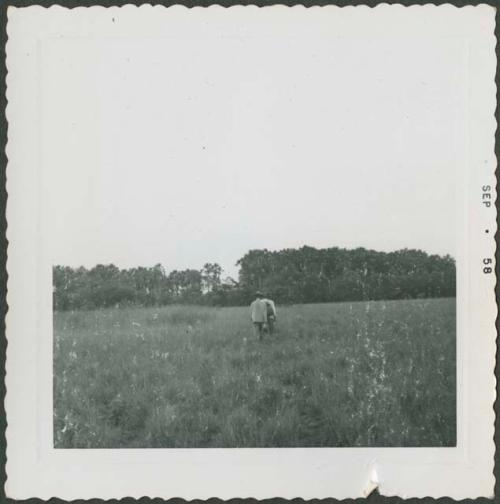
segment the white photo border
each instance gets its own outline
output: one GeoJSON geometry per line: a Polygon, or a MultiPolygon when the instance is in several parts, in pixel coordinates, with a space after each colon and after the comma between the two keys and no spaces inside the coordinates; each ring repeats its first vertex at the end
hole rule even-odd
{"type": "Polygon", "coordinates": [[[495,367],[496,329],[495,275],[482,273],[485,259],[495,258],[496,209],[483,204],[483,187],[487,186],[496,201],[495,114],[496,104],[495,11],[488,5],[460,8],[449,5],[404,6],[382,4],[371,10],[365,7],[233,7],[226,9],[216,5],[205,8],[135,6],[75,8],[33,6],[8,9],[7,78],[8,164],[7,168],[8,278],[6,333],[8,342],[6,366],[7,462],[6,496],[16,499],[58,497],[66,500],[96,498],[151,497],[196,499],[247,497],[258,498],[356,498],[377,485],[381,495],[408,497],[450,497],[456,499],[493,496],[495,367]],[[444,28],[465,45],[464,75],[467,110],[465,138],[468,154],[462,165],[466,205],[456,209],[464,217],[457,263],[457,448],[308,448],[252,449],[54,450],[52,441],[52,265],[46,236],[45,202],[51,191],[43,177],[40,84],[44,45],[48,40],[81,37],[117,36],[159,35],[167,16],[180,30],[188,17],[198,23],[217,22],[229,15],[233,23],[261,22],[259,30],[270,30],[276,19],[294,24],[303,16],[317,17],[319,24],[336,16],[344,21],[357,19],[350,27],[364,36],[374,31],[374,18],[390,27],[394,34],[418,30],[418,23],[400,24],[408,15],[425,17],[428,37],[440,37],[444,28]],[[121,18],[110,29],[109,16],[121,18]]]}

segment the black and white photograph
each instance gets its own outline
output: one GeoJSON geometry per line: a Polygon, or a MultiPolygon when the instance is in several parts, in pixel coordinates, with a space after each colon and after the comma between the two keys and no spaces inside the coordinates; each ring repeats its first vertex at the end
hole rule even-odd
{"type": "MultiPolygon", "coordinates": [[[[476,316],[467,303],[478,303],[493,315],[495,208],[494,149],[494,84],[494,15],[487,6],[470,11],[450,7],[415,10],[393,5],[381,9],[259,8],[126,7],[103,9],[15,9],[12,14],[11,74],[24,76],[26,88],[11,86],[10,114],[28,89],[35,123],[25,134],[37,149],[12,159],[22,167],[24,155],[39,159],[32,184],[36,211],[32,231],[40,241],[36,281],[48,328],[37,350],[49,365],[37,368],[41,385],[36,407],[45,412],[39,432],[50,432],[41,443],[56,457],[144,452],[150,449],[234,449],[292,449],[436,449],[435,454],[464,457],[470,388],[464,362],[484,348],[484,408],[493,402],[494,314],[476,345],[467,324],[476,316]],[[485,282],[486,302],[471,294],[472,273],[485,282]],[[26,28],[36,21],[46,31],[30,46],[26,28]],[[490,253],[470,262],[475,248],[481,242],[490,253]],[[479,158],[483,171],[471,176],[472,156],[479,158]]],[[[487,477],[476,488],[488,488],[487,477]]]]}
{"type": "Polygon", "coordinates": [[[55,83],[48,74],[49,101],[59,105],[48,117],[57,136],[69,129],[72,141],[54,160],[53,173],[64,190],[50,196],[57,232],[54,249],[54,444],[56,448],[185,447],[455,446],[456,437],[456,331],[455,327],[456,185],[455,131],[448,127],[460,89],[453,80],[453,57],[429,44],[408,47],[404,53],[381,41],[370,48],[340,41],[306,49],[288,39],[270,43],[235,39],[238,49],[224,40],[209,38],[203,48],[195,44],[182,59],[175,57],[176,47],[170,43],[110,44],[100,48],[97,66],[89,49],[82,48],[76,65],[73,44],[53,48],[67,64],[55,83]],[[91,109],[79,99],[77,82],[88,74],[95,78],[96,100],[91,109]],[[345,100],[348,89],[359,100],[345,100]],[[421,59],[416,66],[410,52],[421,59]]]}

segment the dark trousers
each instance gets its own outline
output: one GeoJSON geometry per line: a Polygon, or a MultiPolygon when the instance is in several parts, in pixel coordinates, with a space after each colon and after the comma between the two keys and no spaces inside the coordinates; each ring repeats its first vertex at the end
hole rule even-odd
{"type": "Polygon", "coordinates": [[[274,331],[275,319],[276,318],[272,315],[268,317],[267,322],[269,334],[272,334],[274,331]]]}

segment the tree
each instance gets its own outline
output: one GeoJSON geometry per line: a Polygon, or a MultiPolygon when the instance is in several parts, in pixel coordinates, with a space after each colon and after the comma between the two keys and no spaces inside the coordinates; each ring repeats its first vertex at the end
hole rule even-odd
{"type": "Polygon", "coordinates": [[[188,269],[186,270],[178,271],[176,270],[172,271],[168,277],[168,282],[172,289],[173,295],[173,299],[175,302],[186,303],[195,303],[201,301],[202,293],[202,275],[200,271],[192,269],[188,269]]]}
{"type": "Polygon", "coordinates": [[[454,259],[450,256],[429,255],[421,250],[405,249],[388,253],[360,248],[351,250],[336,248],[318,249],[306,246],[299,249],[285,249],[277,251],[261,250],[251,250],[238,261],[239,271],[238,281],[228,277],[222,280],[222,268],[216,263],[206,263],[201,270],[191,269],[171,271],[168,275],[161,263],[148,268],[142,267],[121,270],[112,264],[99,264],[89,270],[83,267],[54,266],[53,270],[53,302],[55,310],[89,309],[128,304],[140,306],[158,306],[175,303],[204,304],[222,306],[247,304],[258,289],[280,303],[312,303],[321,302],[456,296],[456,268],[454,259]]]}
{"type": "Polygon", "coordinates": [[[203,291],[206,293],[208,292],[212,292],[220,287],[221,283],[222,268],[216,263],[206,263],[201,270],[203,291]]]}

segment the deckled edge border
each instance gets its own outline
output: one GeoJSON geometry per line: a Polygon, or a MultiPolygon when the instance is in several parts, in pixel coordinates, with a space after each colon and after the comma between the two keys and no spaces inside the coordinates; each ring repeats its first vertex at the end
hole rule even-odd
{"type": "Polygon", "coordinates": [[[7,159],[6,149],[7,143],[7,120],[6,116],[7,98],[6,94],[7,90],[6,81],[7,76],[6,57],[7,29],[7,6],[3,5],[0,10],[0,39],[1,49],[0,76],[0,107],[1,111],[0,126],[0,240],[0,326],[1,330],[0,345],[0,359],[1,363],[0,376],[0,462],[1,466],[0,473],[0,502],[6,502],[5,489],[6,475],[6,431],[7,425],[5,405],[6,387],[6,360],[7,342],[6,333],[7,293],[7,224],[6,212],[7,196],[6,181],[7,159]]]}
{"type": "Polygon", "coordinates": [[[500,258],[499,242],[500,232],[498,224],[499,222],[500,200],[498,193],[500,186],[499,182],[500,174],[500,169],[499,165],[500,157],[500,129],[499,127],[500,115],[499,101],[500,95],[500,12],[499,5],[494,5],[496,8],[494,36],[495,36],[495,51],[497,63],[495,75],[496,95],[496,105],[494,113],[496,123],[494,148],[496,164],[495,172],[496,186],[495,184],[496,196],[495,204],[497,228],[495,232],[495,278],[496,282],[494,287],[497,310],[497,316],[495,321],[496,333],[495,376],[495,385],[496,395],[493,407],[495,416],[494,425],[494,441],[495,445],[494,462],[494,468],[493,472],[495,480],[494,491],[494,498],[496,499],[500,493],[500,450],[498,445],[500,438],[500,402],[499,398],[500,390],[500,348],[498,340],[498,335],[500,332],[500,313],[498,309],[500,296],[500,284],[499,280],[500,268],[499,262],[500,258]]]}
{"type": "MultiPolygon", "coordinates": [[[[379,5],[400,5],[405,7],[431,5],[437,6],[448,5],[459,7],[472,7],[480,5],[489,5],[496,8],[494,37],[497,60],[495,75],[496,94],[495,121],[495,156],[497,164],[495,169],[496,195],[500,189],[500,130],[498,126],[500,119],[500,109],[498,105],[500,94],[500,0],[472,0],[436,1],[432,2],[403,0],[396,1],[350,0],[338,0],[334,1],[322,0],[296,2],[292,0],[269,1],[263,0],[233,2],[225,0],[214,2],[207,0],[163,1],[153,0],[142,2],[138,1],[74,0],[55,1],[47,0],[7,0],[0,3],[0,21],[2,56],[0,67],[0,107],[2,111],[0,123],[0,313],[0,364],[0,395],[2,399],[0,406],[0,503],[9,503],[22,502],[27,504],[81,502],[97,503],[110,502],[153,504],[167,503],[172,504],[196,503],[217,504],[223,503],[234,504],[252,503],[279,504],[291,502],[296,504],[309,503],[337,504],[343,503],[395,504],[400,502],[423,503],[437,502],[447,504],[459,502],[466,503],[490,504],[500,498],[500,450],[498,446],[500,438],[500,347],[497,336],[500,332],[500,310],[498,310],[495,324],[497,335],[495,358],[495,381],[496,396],[493,406],[495,416],[494,435],[495,451],[493,472],[495,479],[494,495],[492,499],[486,498],[456,500],[449,497],[435,499],[430,497],[405,499],[380,495],[377,486],[366,498],[346,499],[341,500],[333,498],[305,500],[301,498],[289,499],[278,497],[260,500],[253,498],[236,498],[224,500],[215,497],[205,500],[194,499],[190,501],[176,497],[168,499],[154,498],[144,496],[138,499],[130,497],[105,500],[96,498],[68,501],[55,497],[45,500],[34,498],[18,501],[5,496],[6,470],[6,432],[7,424],[5,407],[6,385],[6,356],[7,344],[5,318],[8,310],[7,299],[7,250],[8,246],[7,233],[6,205],[8,196],[6,186],[8,123],[6,114],[7,104],[7,80],[6,47],[8,39],[7,30],[7,10],[9,6],[24,7],[35,5],[47,8],[54,6],[72,9],[98,6],[106,8],[126,6],[157,5],[166,7],[183,6],[187,8],[217,6],[227,8],[237,6],[248,6],[263,7],[279,5],[288,7],[301,6],[307,8],[332,5],[337,7],[362,6],[373,8],[379,5]]],[[[500,284],[498,280],[500,272],[500,251],[498,245],[500,234],[500,196],[495,201],[497,228],[495,235],[495,299],[498,308],[500,296],[500,284]]]]}

